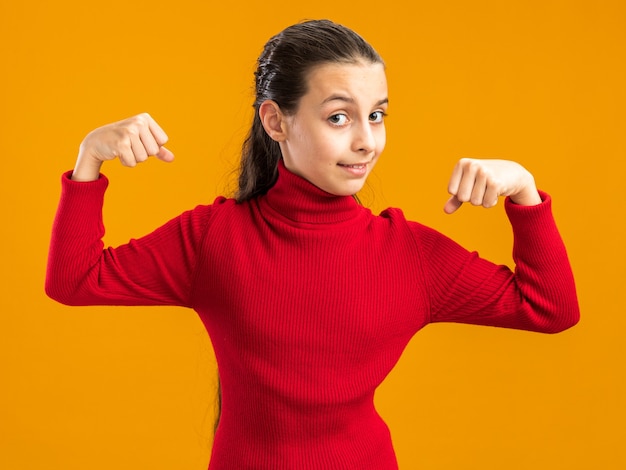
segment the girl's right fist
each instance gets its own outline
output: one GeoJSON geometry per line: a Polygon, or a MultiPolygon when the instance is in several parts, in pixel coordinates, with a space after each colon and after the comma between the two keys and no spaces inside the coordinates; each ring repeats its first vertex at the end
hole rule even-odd
{"type": "Polygon", "coordinates": [[[161,160],[169,162],[173,160],[174,156],[164,145],[169,140],[164,131],[148,113],[143,113],[127,119],[99,127],[88,134],[81,144],[77,162],[71,179],[82,181],[97,179],[102,163],[106,161],[118,158],[124,166],[133,167],[146,160],[150,156],[155,156],[161,160]]]}

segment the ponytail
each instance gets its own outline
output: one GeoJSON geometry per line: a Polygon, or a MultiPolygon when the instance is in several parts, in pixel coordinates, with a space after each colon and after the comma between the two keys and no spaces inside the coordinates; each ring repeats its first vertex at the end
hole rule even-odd
{"type": "Polygon", "coordinates": [[[257,196],[265,194],[275,183],[278,177],[278,162],[282,156],[278,143],[269,137],[262,125],[258,111],[258,106],[255,106],[255,113],[251,129],[243,144],[238,189],[234,199],[239,203],[249,200],[257,196]]]}

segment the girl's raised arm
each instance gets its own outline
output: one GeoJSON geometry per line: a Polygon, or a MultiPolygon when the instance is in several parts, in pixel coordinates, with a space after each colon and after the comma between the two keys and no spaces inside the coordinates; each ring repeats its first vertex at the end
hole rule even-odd
{"type": "Polygon", "coordinates": [[[163,146],[169,138],[149,114],[141,114],[130,118],[100,127],[88,134],[82,142],[74,171],[63,174],[61,197],[53,225],[46,276],[46,292],[53,300],[72,305],[188,305],[190,288],[197,250],[210,209],[207,205],[184,213],[142,238],[134,239],[121,246],[105,248],[103,243],[104,229],[102,218],[102,207],[108,179],[99,173],[103,162],[117,158],[126,166],[132,167],[153,155],[164,161],[171,161],[174,155],[163,146]]]}
{"type": "Polygon", "coordinates": [[[523,167],[513,161],[461,159],[452,172],[448,187],[451,197],[444,208],[446,213],[454,213],[463,203],[492,208],[501,196],[509,196],[505,208],[513,229],[514,241],[513,251],[514,271],[503,265],[497,265],[480,258],[476,252],[470,253],[451,240],[421,229],[421,243],[428,254],[426,279],[430,279],[433,295],[431,299],[431,321],[468,323],[555,333],[571,327],[578,322],[580,316],[574,279],[565,247],[559,233],[551,211],[551,199],[548,194],[538,191],[533,176],[523,167]],[[442,269],[442,259],[447,267],[442,269]]]}

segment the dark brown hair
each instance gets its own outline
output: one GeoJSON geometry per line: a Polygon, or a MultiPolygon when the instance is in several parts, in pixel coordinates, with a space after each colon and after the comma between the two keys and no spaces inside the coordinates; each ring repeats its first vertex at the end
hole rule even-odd
{"type": "Polygon", "coordinates": [[[290,26],[271,38],[266,44],[257,62],[257,68],[255,72],[255,100],[253,105],[255,112],[251,129],[243,144],[237,192],[235,198],[239,203],[266,193],[275,183],[277,178],[277,168],[281,155],[278,143],[270,138],[263,128],[259,115],[259,107],[265,100],[272,100],[277,103],[283,113],[288,115],[296,113],[300,98],[307,92],[307,76],[313,67],[326,63],[353,63],[363,60],[373,63],[383,63],[382,58],[362,37],[348,28],[328,20],[310,20],[290,26]]]}

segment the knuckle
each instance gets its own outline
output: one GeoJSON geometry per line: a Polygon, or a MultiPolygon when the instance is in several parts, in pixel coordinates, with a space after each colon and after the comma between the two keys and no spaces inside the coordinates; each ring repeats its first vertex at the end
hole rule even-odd
{"type": "Polygon", "coordinates": [[[137,131],[132,124],[129,124],[115,129],[115,140],[117,141],[120,148],[125,147],[130,147],[132,138],[137,135],[137,131]]]}
{"type": "Polygon", "coordinates": [[[468,163],[468,168],[478,174],[481,174],[485,172],[485,168],[480,160],[474,159],[470,159],[468,163]]]}
{"type": "Polygon", "coordinates": [[[459,162],[460,166],[466,171],[469,170],[473,170],[478,166],[479,162],[478,160],[472,158],[464,157],[459,162]]]}
{"type": "Polygon", "coordinates": [[[141,127],[143,127],[147,125],[149,120],[149,115],[146,113],[141,113],[130,118],[128,122],[129,122],[129,129],[133,129],[136,130],[141,127]]]}
{"type": "Polygon", "coordinates": [[[142,113],[136,116],[138,125],[142,127],[146,127],[150,125],[149,124],[151,120],[151,116],[147,113],[142,113]]]}

